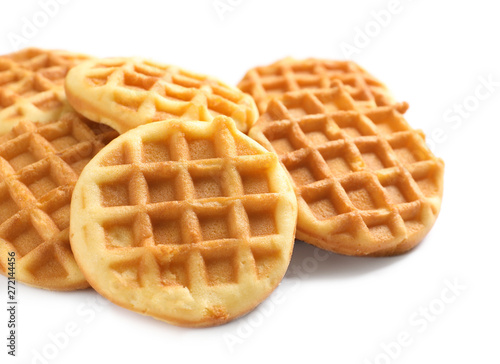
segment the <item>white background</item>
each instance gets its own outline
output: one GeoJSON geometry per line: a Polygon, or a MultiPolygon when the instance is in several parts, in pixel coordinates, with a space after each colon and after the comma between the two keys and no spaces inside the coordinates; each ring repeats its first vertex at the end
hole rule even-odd
{"type": "Polygon", "coordinates": [[[459,1],[401,0],[395,10],[389,0],[365,1],[291,1],[221,0],[232,8],[219,15],[212,0],[192,1],[115,1],[74,0],[50,9],[49,16],[40,15],[42,0],[2,1],[0,7],[0,54],[13,52],[12,33],[25,38],[21,46],[67,49],[99,56],[144,56],[215,76],[235,85],[249,67],[270,63],[285,56],[339,59],[349,56],[386,83],[398,99],[410,102],[407,119],[414,127],[423,129],[446,164],[443,209],[432,231],[418,248],[403,256],[388,258],[354,258],[328,254],[326,261],[324,253],[300,241],[296,245],[289,272],[271,299],[247,316],[220,327],[205,329],[178,328],[101,301],[91,306],[99,296],[92,290],[59,294],[18,285],[19,313],[18,358],[7,357],[6,278],[0,279],[0,363],[160,363],[201,361],[211,363],[261,362],[376,363],[499,363],[500,357],[498,349],[500,324],[498,206],[500,202],[498,177],[500,94],[499,10],[491,0],[459,1]],[[37,30],[23,34],[26,20],[43,22],[37,30]],[[349,42],[358,52],[348,55],[341,47],[349,42]],[[489,91],[480,84],[488,78],[493,81],[489,91]],[[406,332],[405,347],[394,343],[406,332]],[[432,317],[423,318],[421,309],[428,309],[432,317]],[[63,341],[68,325],[73,336],[63,341]],[[453,292],[446,285],[457,285],[453,292]],[[371,35],[361,40],[366,30],[371,35]]]}

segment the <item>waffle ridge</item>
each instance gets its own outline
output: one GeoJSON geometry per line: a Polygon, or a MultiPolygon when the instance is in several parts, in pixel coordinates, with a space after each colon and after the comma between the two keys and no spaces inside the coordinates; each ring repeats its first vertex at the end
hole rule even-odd
{"type": "Polygon", "coordinates": [[[350,61],[327,60],[310,58],[302,60],[298,60],[288,57],[271,64],[255,68],[248,71],[238,85],[240,89],[253,97],[261,114],[265,112],[270,99],[282,97],[287,92],[303,90],[328,89],[337,81],[342,82],[351,96],[361,108],[372,108],[378,106],[387,106],[395,103],[389,91],[386,86],[354,62],[350,61]]]}
{"type": "Polygon", "coordinates": [[[73,189],[82,168],[103,145],[117,134],[108,127],[89,124],[72,112],[53,122],[39,125],[23,120],[10,132],[0,138],[0,272],[6,275],[8,252],[16,252],[16,279],[32,286],[55,290],[71,290],[89,287],[86,281],[76,264],[69,243],[69,206],[73,189]]]}
{"type": "Polygon", "coordinates": [[[21,120],[28,120],[34,122],[46,122],[55,120],[70,109],[64,93],[64,79],[69,69],[89,57],[64,51],[28,48],[8,55],[0,56],[0,134],[6,133],[21,120]]]}
{"type": "Polygon", "coordinates": [[[296,203],[291,185],[276,156],[238,132],[232,120],[219,116],[209,123],[189,122],[174,120],[146,125],[126,133],[100,153],[79,182],[72,203],[72,212],[83,218],[71,222],[72,244],[77,259],[92,286],[115,303],[168,322],[184,326],[209,326],[224,323],[250,310],[268,295],[283,277],[291,257],[296,219],[296,203]],[[94,267],[86,257],[92,252],[99,256],[105,268],[94,267]],[[159,298],[153,302],[145,299],[152,295],[159,298]]]}
{"type": "Polygon", "coordinates": [[[297,238],[331,251],[351,255],[390,255],[403,253],[418,244],[431,228],[439,212],[442,194],[442,180],[444,164],[429,151],[425,144],[423,133],[412,129],[402,115],[408,107],[406,103],[375,107],[368,109],[361,108],[340,81],[335,81],[332,89],[289,92],[280,99],[272,100],[267,109],[248,134],[269,150],[277,153],[292,179],[298,200],[299,212],[297,231],[297,238]]]}
{"type": "Polygon", "coordinates": [[[239,90],[211,77],[194,73],[177,67],[139,58],[112,58],[89,61],[72,70],[66,80],[66,90],[70,102],[75,109],[92,120],[106,123],[120,132],[124,132],[139,125],[155,121],[176,118],[191,120],[209,121],[218,115],[224,115],[234,119],[239,130],[246,133],[259,116],[253,99],[239,90]]]}

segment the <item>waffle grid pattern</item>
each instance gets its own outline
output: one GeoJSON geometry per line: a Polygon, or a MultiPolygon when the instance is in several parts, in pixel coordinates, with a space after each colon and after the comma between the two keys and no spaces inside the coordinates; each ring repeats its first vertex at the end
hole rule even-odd
{"type": "Polygon", "coordinates": [[[292,178],[299,205],[297,237],[320,247],[341,253],[354,255],[377,254],[381,255],[402,253],[420,241],[432,225],[439,211],[442,191],[443,163],[428,150],[421,133],[412,129],[402,115],[407,108],[406,104],[375,108],[361,112],[351,103],[345,102],[351,97],[341,84],[328,90],[290,92],[283,99],[271,101],[267,111],[248,134],[269,149],[276,152],[292,178]]]}
{"type": "Polygon", "coordinates": [[[102,121],[122,132],[137,126],[154,121],[178,118],[193,120],[209,121],[218,115],[225,115],[233,118],[241,131],[246,132],[258,117],[257,109],[252,99],[240,91],[208,76],[196,74],[176,67],[136,58],[118,58],[93,61],[79,67],[69,74],[66,86],[70,101],[77,110],[92,119],[103,118],[102,121]],[[84,90],[87,97],[81,91],[84,90]]]}
{"type": "Polygon", "coordinates": [[[69,69],[78,63],[89,58],[85,56],[62,51],[51,51],[30,48],[8,55],[0,56],[0,134],[8,132],[17,122],[24,119],[34,122],[45,122],[57,119],[61,114],[69,109],[64,92],[64,79],[69,69]]]}
{"type": "Polygon", "coordinates": [[[106,126],[102,130],[94,125],[94,132],[87,124],[74,114],[68,114],[60,120],[39,126],[27,121],[20,122],[10,133],[0,138],[0,248],[1,257],[0,271],[6,275],[7,251],[16,251],[16,278],[26,283],[43,288],[66,290],[86,287],[87,283],[76,265],[69,244],[69,213],[72,190],[83,167],[109,139],[117,135],[106,126]]]}
{"type": "MultiPolygon", "coordinates": [[[[166,293],[168,301],[187,290],[195,305],[203,306],[203,320],[225,320],[234,314],[227,305],[227,301],[235,300],[231,293],[241,284],[250,284],[249,301],[238,304],[249,305],[263,291],[267,292],[281,280],[289,261],[293,242],[293,217],[288,210],[286,198],[294,200],[292,189],[274,154],[266,152],[237,135],[231,120],[221,117],[212,121],[212,133],[197,136],[188,130],[194,126],[203,129],[210,124],[168,122],[172,131],[167,135],[160,133],[152,139],[150,135],[144,138],[137,134],[121,144],[119,149],[100,157],[99,166],[93,169],[94,178],[84,183],[86,205],[94,206],[83,213],[93,218],[88,230],[99,231],[95,238],[100,242],[95,248],[105,256],[106,263],[122,286],[140,289],[157,289],[166,293]],[[281,172],[281,182],[274,182],[281,172]]],[[[167,321],[176,319],[167,316],[167,321]]]]}
{"type": "Polygon", "coordinates": [[[352,61],[335,61],[314,59],[298,60],[286,58],[267,66],[257,67],[249,71],[240,82],[238,86],[242,91],[251,95],[257,103],[260,113],[264,113],[270,100],[277,97],[281,97],[287,92],[303,90],[327,89],[333,86],[336,81],[340,81],[345,86],[347,91],[360,107],[370,108],[395,104],[386,86],[352,61]]]}

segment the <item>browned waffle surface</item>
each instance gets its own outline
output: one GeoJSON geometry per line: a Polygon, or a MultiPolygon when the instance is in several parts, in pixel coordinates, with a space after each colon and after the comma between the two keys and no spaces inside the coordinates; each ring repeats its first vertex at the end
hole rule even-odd
{"type": "Polygon", "coordinates": [[[343,83],[347,91],[360,107],[368,108],[393,104],[394,100],[386,86],[354,62],[350,61],[341,61],[318,59],[311,58],[302,60],[298,60],[291,58],[286,58],[269,65],[257,67],[248,71],[238,85],[241,90],[251,95],[256,102],[260,113],[264,113],[270,100],[282,97],[286,92],[303,90],[326,89],[332,87],[336,80],[343,83]]]}
{"type": "Polygon", "coordinates": [[[109,59],[97,59],[86,62],[70,71],[66,80],[66,91],[71,105],[79,112],[92,120],[108,124],[122,133],[137,126],[154,121],[176,118],[186,120],[209,121],[218,115],[225,115],[234,119],[239,130],[246,133],[258,117],[258,111],[252,98],[239,90],[212,77],[198,74],[177,67],[139,58],[111,58],[109,59]]]}
{"type": "Polygon", "coordinates": [[[70,202],[73,189],[79,174],[85,165],[116,133],[106,126],[85,121],[75,114],[67,114],[58,121],[37,125],[30,122],[21,122],[10,132],[0,138],[0,272],[6,275],[8,252],[16,252],[15,276],[17,280],[37,287],[56,290],[70,290],[88,287],[87,282],[76,264],[69,244],[70,202]]]}
{"type": "Polygon", "coordinates": [[[360,109],[345,87],[338,82],[333,88],[325,90],[289,92],[280,99],[271,101],[266,112],[250,131],[249,135],[271,151],[276,152],[292,178],[298,201],[299,210],[297,237],[307,242],[325,249],[348,255],[387,255],[403,253],[418,244],[432,227],[440,209],[443,185],[443,162],[432,154],[425,144],[423,134],[412,129],[401,114],[408,108],[406,104],[373,108],[368,110],[360,109]]]}
{"type": "Polygon", "coordinates": [[[64,94],[64,79],[69,69],[89,57],[79,54],[63,51],[28,48],[12,54],[0,56],[0,134],[8,132],[21,120],[28,120],[34,122],[46,122],[54,120],[70,109],[64,94]]]}
{"type": "Polygon", "coordinates": [[[237,130],[231,118],[218,116],[211,123],[175,120],[148,124],[127,132],[108,145],[87,165],[76,186],[71,208],[71,244],[79,265],[92,286],[105,297],[124,307],[177,325],[190,326],[209,326],[224,323],[249,311],[261,302],[280,282],[288,266],[293,246],[297,212],[296,199],[289,179],[277,157],[237,130]]]}

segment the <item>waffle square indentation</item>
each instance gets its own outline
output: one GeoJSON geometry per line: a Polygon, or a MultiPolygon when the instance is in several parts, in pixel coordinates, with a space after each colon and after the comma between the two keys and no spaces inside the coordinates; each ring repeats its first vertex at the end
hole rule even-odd
{"type": "Polygon", "coordinates": [[[340,177],[351,172],[355,170],[354,165],[356,158],[355,154],[350,149],[347,144],[343,143],[317,148],[325,161],[331,172],[334,177],[340,177]]]}
{"type": "Polygon", "coordinates": [[[157,218],[152,220],[153,236],[156,245],[167,245],[172,244],[177,245],[183,243],[182,236],[182,230],[181,225],[178,219],[174,218],[170,219],[166,218],[157,218]]]}
{"type": "Polygon", "coordinates": [[[44,242],[44,240],[35,228],[32,223],[29,215],[25,213],[26,214],[18,215],[9,225],[6,230],[3,237],[12,244],[22,257],[27,254],[44,242]]]}
{"type": "Polygon", "coordinates": [[[212,286],[224,284],[235,283],[237,282],[237,272],[233,264],[236,259],[236,251],[232,249],[222,249],[217,251],[213,250],[204,252],[203,255],[206,271],[207,283],[212,286]]]}
{"type": "Polygon", "coordinates": [[[298,139],[296,134],[293,129],[293,124],[283,124],[281,125],[272,125],[265,130],[264,133],[267,138],[278,155],[289,153],[307,146],[302,140],[298,139]]]}
{"type": "Polygon", "coordinates": [[[142,163],[149,163],[169,161],[171,160],[170,152],[168,143],[164,141],[157,141],[153,142],[147,142],[143,143],[142,150],[142,163]]]}
{"type": "Polygon", "coordinates": [[[176,183],[176,179],[177,175],[174,173],[165,173],[153,171],[153,173],[149,173],[144,175],[148,186],[149,196],[149,203],[158,203],[172,201],[177,201],[176,183]]]}
{"type": "Polygon", "coordinates": [[[227,196],[228,194],[225,188],[223,179],[224,172],[218,168],[205,168],[205,169],[193,167],[189,170],[193,183],[195,194],[195,199],[200,199],[218,197],[227,196]]]}
{"type": "Polygon", "coordinates": [[[353,176],[350,179],[342,181],[342,185],[349,199],[356,209],[363,210],[375,210],[375,209],[387,207],[387,205],[383,197],[382,188],[375,183],[371,178],[367,178],[364,176],[353,176]]]}
{"type": "Polygon", "coordinates": [[[258,279],[264,279],[268,278],[276,264],[276,261],[280,259],[280,252],[276,250],[271,249],[260,246],[252,246],[251,248],[252,254],[255,260],[256,272],[258,279]]]}
{"type": "Polygon", "coordinates": [[[160,279],[163,285],[168,286],[177,286],[188,287],[189,283],[189,277],[187,269],[187,264],[186,257],[181,255],[182,256],[177,256],[168,262],[163,263],[159,265],[160,271],[160,279]]]}
{"type": "Polygon", "coordinates": [[[312,189],[305,188],[302,192],[302,197],[315,217],[319,220],[325,220],[331,218],[348,211],[348,208],[332,190],[333,187],[329,185],[325,185],[320,188],[310,188],[312,189]]]}
{"type": "Polygon", "coordinates": [[[319,161],[311,155],[308,155],[296,161],[290,162],[284,162],[286,167],[290,174],[294,182],[298,186],[302,186],[310,184],[327,178],[321,170],[319,165],[319,161]]]}
{"type": "Polygon", "coordinates": [[[0,210],[0,225],[5,221],[12,217],[16,213],[19,211],[19,207],[17,205],[11,197],[7,188],[5,184],[0,183],[0,206],[3,206],[0,210]]]}
{"type": "Polygon", "coordinates": [[[130,205],[131,202],[129,198],[129,180],[126,178],[122,178],[122,179],[103,184],[99,186],[101,194],[101,202],[104,207],[123,206],[130,205]]]}
{"type": "Polygon", "coordinates": [[[356,138],[362,136],[375,135],[375,134],[368,125],[363,119],[361,114],[357,113],[355,114],[340,114],[332,116],[335,122],[348,136],[352,138],[356,138]]]}
{"type": "Polygon", "coordinates": [[[265,236],[273,235],[278,233],[276,222],[276,208],[275,204],[267,201],[258,206],[245,204],[245,210],[248,216],[250,236],[252,237],[265,236]]]}
{"type": "Polygon", "coordinates": [[[197,214],[201,233],[201,237],[203,241],[208,241],[226,239],[234,238],[234,232],[232,231],[230,211],[228,208],[223,208],[216,211],[199,211],[197,214]]]}
{"type": "Polygon", "coordinates": [[[189,154],[190,160],[197,160],[212,159],[217,157],[216,152],[215,146],[213,141],[209,139],[191,139],[186,142],[188,142],[189,154]]]}

